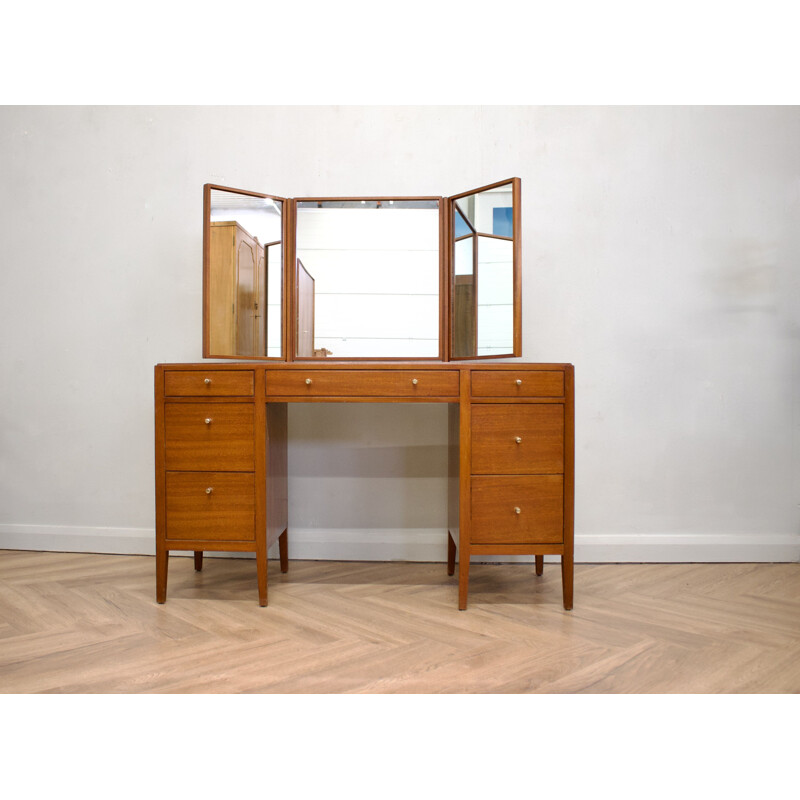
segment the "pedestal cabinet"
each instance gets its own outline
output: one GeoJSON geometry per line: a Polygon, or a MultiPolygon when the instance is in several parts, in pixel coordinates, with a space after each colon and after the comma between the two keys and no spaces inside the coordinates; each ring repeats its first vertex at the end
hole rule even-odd
{"type": "Polygon", "coordinates": [[[534,554],[537,574],[542,575],[544,554],[561,554],[564,608],[572,609],[574,458],[573,430],[574,421],[573,368],[568,365],[558,369],[503,368],[470,370],[468,422],[462,425],[462,435],[468,439],[467,453],[462,452],[462,472],[469,472],[469,486],[460,485],[469,498],[468,516],[467,537],[462,530],[459,605],[466,608],[469,559],[465,554],[534,554]]]}
{"type": "Polygon", "coordinates": [[[156,452],[156,512],[157,602],[165,602],[169,550],[195,551],[195,569],[201,570],[203,551],[255,552],[259,603],[267,605],[267,549],[276,538],[280,541],[281,568],[287,570],[286,529],[286,404],[264,406],[264,371],[237,365],[198,365],[156,368],[155,392],[156,452]],[[266,474],[272,466],[273,473],[267,493],[266,474]],[[267,496],[270,500],[269,518],[266,513],[267,496]]]}
{"type": "Polygon", "coordinates": [[[255,552],[259,603],[267,604],[267,549],[277,539],[282,571],[288,570],[287,404],[294,402],[440,402],[449,404],[448,574],[454,574],[456,556],[459,561],[458,608],[466,609],[471,555],[535,555],[536,573],[542,575],[544,555],[560,555],[564,608],[572,608],[574,459],[574,397],[572,364],[495,364],[409,363],[398,364],[293,362],[264,365],[240,364],[159,364],[155,369],[157,601],[165,602],[169,551],[188,550],[195,552],[195,569],[202,569],[202,553],[207,550],[255,552]]]}

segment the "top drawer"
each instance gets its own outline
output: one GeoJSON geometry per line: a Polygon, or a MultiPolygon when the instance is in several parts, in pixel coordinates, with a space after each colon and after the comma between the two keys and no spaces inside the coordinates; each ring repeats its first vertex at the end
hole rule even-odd
{"type": "Polygon", "coordinates": [[[227,371],[210,369],[193,371],[175,370],[165,370],[165,396],[254,396],[254,372],[250,370],[243,370],[227,371]]]}
{"type": "Polygon", "coordinates": [[[565,391],[564,374],[561,370],[491,370],[473,370],[471,377],[471,391],[473,397],[562,397],[565,391]]]}
{"type": "Polygon", "coordinates": [[[362,397],[396,397],[413,398],[450,397],[457,398],[459,394],[459,374],[457,370],[318,370],[310,369],[276,370],[266,371],[266,397],[298,396],[339,397],[355,396],[362,397]]]}

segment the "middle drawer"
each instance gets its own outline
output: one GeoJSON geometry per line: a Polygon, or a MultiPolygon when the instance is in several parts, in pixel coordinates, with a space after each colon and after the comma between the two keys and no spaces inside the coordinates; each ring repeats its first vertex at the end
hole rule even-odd
{"type": "Polygon", "coordinates": [[[472,474],[504,474],[513,475],[536,474],[556,474],[564,472],[564,408],[562,404],[548,403],[536,404],[472,404],[471,411],[472,474]]]}
{"type": "Polygon", "coordinates": [[[266,377],[266,397],[302,396],[319,397],[329,396],[392,397],[450,397],[457,398],[459,394],[459,372],[455,370],[323,370],[308,369],[267,370],[266,377]]]}
{"type": "Polygon", "coordinates": [[[170,470],[203,471],[209,470],[226,471],[252,471],[254,467],[254,409],[252,403],[165,403],[165,469],[170,470]]]}

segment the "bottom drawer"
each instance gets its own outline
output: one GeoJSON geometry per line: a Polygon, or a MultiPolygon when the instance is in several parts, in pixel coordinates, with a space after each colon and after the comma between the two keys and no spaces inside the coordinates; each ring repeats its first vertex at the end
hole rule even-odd
{"type": "Polygon", "coordinates": [[[254,474],[248,473],[199,472],[166,472],[166,538],[173,540],[242,541],[255,541],[255,513],[254,474]]]}
{"type": "Polygon", "coordinates": [[[539,475],[522,477],[490,476],[473,477],[471,484],[471,507],[472,529],[470,539],[472,543],[536,544],[563,542],[563,475],[539,475]]]}

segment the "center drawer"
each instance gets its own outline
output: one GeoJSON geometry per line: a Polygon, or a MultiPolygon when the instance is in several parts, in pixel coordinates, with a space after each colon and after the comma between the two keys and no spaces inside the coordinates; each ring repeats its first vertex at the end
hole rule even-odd
{"type": "Polygon", "coordinates": [[[473,404],[471,426],[472,474],[525,474],[564,473],[564,405],[552,403],[534,404],[509,404],[473,404]]]}
{"type": "Polygon", "coordinates": [[[287,370],[278,369],[266,371],[266,397],[306,396],[311,397],[345,397],[349,396],[372,397],[450,397],[457,398],[459,394],[459,374],[457,370],[317,370],[311,368],[287,370]]]}
{"type": "Polygon", "coordinates": [[[252,471],[254,467],[254,409],[251,403],[175,403],[165,403],[165,469],[170,470],[187,470],[192,471],[209,470],[252,471]]]}

